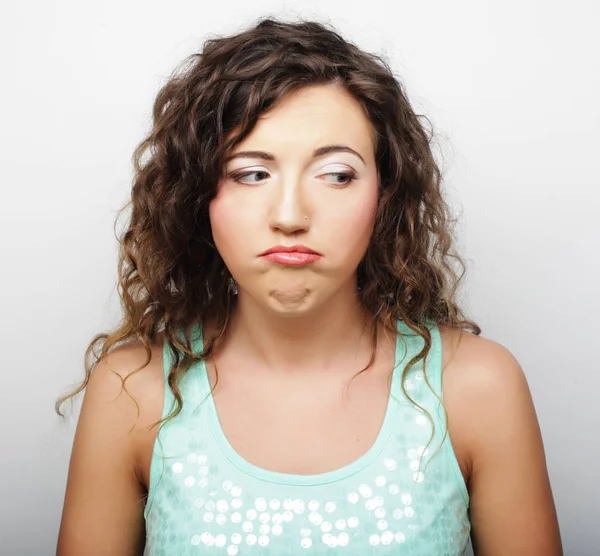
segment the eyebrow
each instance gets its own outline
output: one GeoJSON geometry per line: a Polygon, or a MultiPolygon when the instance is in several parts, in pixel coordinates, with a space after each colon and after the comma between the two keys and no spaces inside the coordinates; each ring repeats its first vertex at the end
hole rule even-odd
{"type": "MultiPolygon", "coordinates": [[[[349,152],[359,157],[363,164],[366,164],[362,156],[352,148],[342,145],[329,145],[321,147],[314,150],[312,154],[312,158],[317,158],[333,152],[349,152]]],[[[228,156],[225,160],[226,163],[235,158],[258,158],[271,161],[275,160],[275,156],[270,153],[262,151],[241,151],[228,156]]]]}

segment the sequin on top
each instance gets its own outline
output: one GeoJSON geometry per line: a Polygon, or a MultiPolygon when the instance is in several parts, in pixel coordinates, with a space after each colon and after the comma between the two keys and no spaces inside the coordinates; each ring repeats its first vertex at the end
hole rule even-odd
{"type": "MultiPolygon", "coordinates": [[[[425,374],[432,388],[441,396],[441,339],[437,325],[430,326],[433,342],[424,373],[423,360],[413,366],[405,380],[404,389],[426,412],[410,402],[401,385],[402,372],[407,362],[423,348],[424,341],[399,320],[398,329],[404,338],[396,341],[396,359],[389,401],[383,424],[374,445],[359,459],[334,471],[313,475],[278,473],[257,467],[241,457],[229,443],[219,423],[204,363],[196,363],[183,378],[180,387],[184,400],[182,413],[161,429],[156,440],[151,466],[148,501],[144,512],[147,536],[144,556],[195,556],[225,555],[234,556],[293,555],[327,556],[343,554],[362,556],[456,556],[465,552],[469,536],[468,493],[448,435],[444,435],[446,421],[438,399],[427,385],[425,374]]],[[[166,384],[163,417],[170,412],[174,398],[166,384]]],[[[165,377],[171,364],[170,352],[165,344],[164,355],[165,377]]],[[[194,350],[202,348],[201,329],[195,331],[194,350]]]]}

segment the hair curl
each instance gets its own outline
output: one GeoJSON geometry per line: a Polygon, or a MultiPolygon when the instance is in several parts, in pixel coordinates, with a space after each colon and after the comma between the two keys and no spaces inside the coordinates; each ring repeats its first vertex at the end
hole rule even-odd
{"type": "MultiPolygon", "coordinates": [[[[363,108],[375,132],[375,151],[380,187],[375,224],[370,244],[357,270],[360,301],[376,322],[394,330],[398,317],[424,339],[424,349],[407,364],[403,375],[429,352],[432,339],[427,323],[431,321],[481,334],[478,324],[466,319],[456,301],[458,285],[466,270],[462,259],[452,251],[453,221],[441,191],[441,174],[432,152],[432,138],[408,101],[404,88],[381,57],[365,52],[322,23],[307,20],[288,24],[268,17],[236,35],[205,40],[202,51],[191,55],[175,70],[154,101],[152,130],[133,152],[134,176],[131,199],[121,211],[132,208],[127,227],[119,239],[118,290],[124,317],[113,331],[95,336],[86,350],[85,378],[75,391],[58,399],[55,408],[59,416],[61,403],[85,390],[95,365],[117,346],[133,340],[145,348],[148,362],[153,344],[167,342],[174,358],[167,381],[177,402],[175,410],[161,423],[178,415],[184,403],[177,382],[195,361],[209,358],[226,329],[234,294],[228,286],[230,274],[213,243],[208,208],[216,194],[225,155],[251,132],[260,117],[289,93],[310,85],[336,83],[342,85],[363,108]],[[203,353],[192,353],[192,328],[209,317],[215,320],[215,332],[205,340],[203,353]],[[460,275],[452,264],[453,260],[461,267],[460,275]]],[[[377,326],[373,326],[373,349],[377,342],[377,326]]]]}

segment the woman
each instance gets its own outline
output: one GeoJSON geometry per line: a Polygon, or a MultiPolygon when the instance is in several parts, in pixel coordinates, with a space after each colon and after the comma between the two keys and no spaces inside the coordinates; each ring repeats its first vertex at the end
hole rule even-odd
{"type": "Polygon", "coordinates": [[[86,388],[74,443],[58,545],[58,555],[316,554],[462,555],[471,534],[476,555],[560,555],[561,545],[539,428],[527,384],[519,364],[504,347],[480,336],[480,327],[465,318],[454,297],[459,277],[452,265],[450,220],[427,135],[388,66],[317,22],[284,23],[268,19],[237,35],[213,40],[164,86],[155,102],[153,130],[136,151],[131,220],[122,238],[119,280],[125,318],[114,332],[93,339],[88,354],[103,345],[76,394],[86,388]]]}

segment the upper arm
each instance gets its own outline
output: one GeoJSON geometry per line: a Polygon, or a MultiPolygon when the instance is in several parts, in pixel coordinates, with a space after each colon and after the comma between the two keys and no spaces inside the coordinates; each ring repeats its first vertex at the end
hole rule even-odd
{"type": "Polygon", "coordinates": [[[125,347],[116,350],[96,366],[86,388],[73,444],[56,556],[132,556],[141,554],[144,548],[145,532],[143,515],[145,488],[140,480],[138,452],[145,424],[154,416],[147,401],[148,380],[151,369],[145,368],[129,377],[125,386],[135,401],[124,390],[122,379],[145,362],[146,356],[143,348],[125,347]],[[135,402],[139,403],[140,411],[139,417],[135,402]]]}
{"type": "Polygon", "coordinates": [[[477,556],[515,555],[540,556],[559,556],[563,553],[539,425],[528,385],[520,365],[506,348],[490,340],[466,334],[446,370],[444,378],[444,395],[449,417],[449,426],[453,442],[461,449],[469,476],[470,512],[473,545],[477,556]]]}

